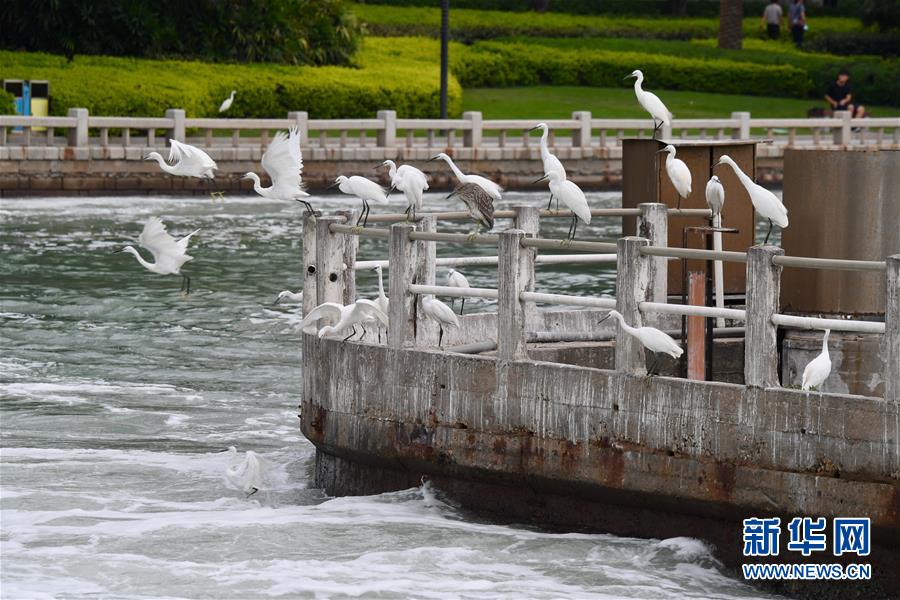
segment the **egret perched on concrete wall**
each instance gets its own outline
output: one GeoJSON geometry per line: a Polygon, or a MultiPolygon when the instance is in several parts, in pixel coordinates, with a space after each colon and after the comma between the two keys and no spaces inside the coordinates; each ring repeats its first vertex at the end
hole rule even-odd
{"type": "Polygon", "coordinates": [[[389,300],[384,291],[383,280],[383,269],[380,265],[373,268],[373,270],[377,272],[378,280],[378,296],[374,302],[383,313],[387,315],[389,314],[389,300]]]}
{"type": "Polygon", "coordinates": [[[494,224],[493,214],[494,214],[493,198],[480,185],[473,183],[463,183],[455,188],[451,194],[447,196],[447,199],[458,198],[465,204],[470,216],[476,223],[476,229],[470,234],[470,238],[474,238],[478,233],[481,227],[485,228],[489,231],[493,228],[494,224]]]}
{"type": "Polygon", "coordinates": [[[712,166],[715,167],[725,163],[732,168],[747,191],[756,212],[769,221],[769,228],[764,243],[768,242],[774,223],[783,229],[789,226],[788,211],[781,201],[770,191],[752,181],[728,155],[724,155],[712,166]]]}
{"type": "Polygon", "coordinates": [[[153,255],[155,263],[148,263],[133,246],[128,245],[115,252],[126,252],[132,254],[144,268],[155,273],[165,275],[182,275],[182,289],[188,295],[190,291],[190,277],[180,271],[185,262],[189,261],[194,258],[186,254],[187,248],[191,237],[198,233],[200,229],[195,230],[179,240],[167,233],[165,226],[158,217],[152,217],[147,220],[139,237],[139,244],[153,255]]]}
{"type": "Polygon", "coordinates": [[[725,196],[724,188],[716,175],[713,175],[708,182],[705,189],[705,196],[707,204],[711,211],[711,219],[715,222],[717,217],[719,217],[724,204],[725,196]]]}
{"type": "Polygon", "coordinates": [[[807,391],[813,388],[818,389],[825,381],[828,377],[831,371],[832,363],[829,354],[827,341],[831,330],[826,329],[823,337],[821,353],[806,366],[803,373],[801,386],[802,390],[807,391]]]}
{"type": "Polygon", "coordinates": [[[651,92],[643,90],[641,86],[644,78],[642,71],[636,70],[624,78],[625,79],[633,77],[636,78],[634,85],[635,94],[640,105],[649,113],[653,120],[654,124],[654,137],[662,125],[671,126],[672,114],[658,97],[651,92]]]}
{"type": "Polygon", "coordinates": [[[388,199],[384,188],[378,184],[370,180],[360,176],[354,176],[348,177],[341,175],[336,178],[335,182],[331,187],[337,186],[341,192],[358,198],[362,201],[363,209],[356,223],[365,227],[370,209],[369,202],[374,202],[382,205],[388,203],[388,199]]]}
{"type": "MultiPolygon", "coordinates": [[[[300,326],[301,332],[306,326],[323,318],[332,320],[336,324],[323,326],[317,333],[319,338],[333,334],[339,334],[350,327],[352,330],[351,334],[344,338],[344,342],[356,335],[356,326],[375,320],[388,328],[388,315],[382,312],[376,303],[367,299],[359,299],[353,303],[346,305],[329,302],[323,303],[316,307],[301,321],[300,326]]],[[[363,338],[365,335],[365,330],[363,330],[363,338]]]]}
{"type": "Polygon", "coordinates": [[[421,303],[424,314],[428,317],[437,321],[439,325],[440,334],[439,335],[439,347],[441,347],[442,340],[444,332],[444,326],[450,326],[459,327],[460,323],[458,318],[454,312],[448,305],[441,301],[436,299],[432,294],[422,296],[421,303]]]}
{"type": "MultiPolygon", "coordinates": [[[[452,268],[448,270],[446,281],[448,287],[465,288],[469,288],[471,287],[466,277],[460,272],[452,268]]],[[[465,298],[461,298],[461,304],[460,315],[463,315],[465,298]]],[[[451,300],[451,304],[455,302],[455,298],[451,300]]]]}
{"type": "Polygon", "coordinates": [[[406,214],[414,221],[416,217],[416,211],[422,208],[423,198],[424,193],[429,187],[426,175],[420,170],[410,165],[402,165],[398,167],[393,160],[386,160],[380,165],[389,167],[389,175],[391,182],[391,190],[396,189],[404,193],[408,203],[406,214]]]}
{"type": "Polygon", "coordinates": [[[675,189],[678,195],[677,207],[680,208],[681,198],[686,198],[691,194],[692,178],[691,173],[688,167],[682,160],[675,158],[676,154],[676,148],[672,145],[667,145],[656,153],[667,152],[665,167],[667,174],[675,189]]]}
{"type": "Polygon", "coordinates": [[[278,304],[279,302],[284,301],[288,303],[302,303],[303,297],[303,292],[301,291],[295,293],[289,290],[284,290],[278,294],[273,304],[278,304]]]}
{"type": "Polygon", "coordinates": [[[440,153],[429,160],[444,160],[449,166],[461,184],[475,184],[479,186],[494,200],[501,200],[503,189],[497,184],[479,175],[465,174],[459,169],[448,155],[444,153],[440,153]]]}
{"type": "Polygon", "coordinates": [[[582,190],[574,183],[566,179],[557,171],[550,171],[543,177],[535,182],[536,183],[549,178],[549,187],[553,196],[562,201],[564,205],[570,209],[574,213],[566,239],[571,241],[574,237],[577,225],[579,219],[588,224],[591,222],[591,213],[585,196],[582,190]]]}
{"type": "Polygon", "coordinates": [[[306,206],[308,213],[313,214],[312,206],[304,198],[310,195],[305,191],[301,178],[303,163],[300,145],[300,137],[298,128],[291,128],[289,133],[278,131],[262,157],[262,165],[273,185],[263,188],[257,173],[249,172],[242,176],[242,179],[251,179],[254,183],[254,190],[262,197],[279,200],[296,200],[301,202],[306,206]]]}
{"type": "Polygon", "coordinates": [[[221,113],[229,110],[233,103],[236,91],[232,89],[230,96],[224,100],[221,104],[219,108],[219,112],[221,113]]]}
{"type": "Polygon", "coordinates": [[[162,170],[172,175],[189,177],[210,179],[214,179],[214,171],[218,169],[217,164],[206,152],[194,146],[180,142],[174,139],[170,139],[170,153],[167,161],[157,152],[150,152],[144,160],[156,160],[162,170]]]}
{"type": "MultiPolygon", "coordinates": [[[[565,169],[557,157],[550,152],[548,145],[549,126],[545,123],[540,123],[529,130],[529,132],[538,129],[542,130],[540,145],[540,150],[544,173],[548,174],[552,172],[558,172],[564,181],[567,177],[565,169]]],[[[547,208],[549,211],[554,196],[551,190],[550,201],[547,208]]]]}
{"type": "Polygon", "coordinates": [[[247,450],[242,460],[239,456],[236,448],[232,446],[228,448],[229,461],[225,473],[226,479],[231,486],[246,493],[250,496],[265,488],[265,472],[263,460],[255,452],[247,450]]]}
{"type": "Polygon", "coordinates": [[[683,354],[683,350],[675,340],[660,330],[652,327],[631,327],[625,321],[623,316],[617,310],[611,310],[600,322],[604,321],[610,317],[616,318],[625,332],[638,340],[644,347],[652,352],[656,355],[649,371],[651,375],[658,361],[658,354],[666,354],[673,358],[677,359],[683,354]]]}

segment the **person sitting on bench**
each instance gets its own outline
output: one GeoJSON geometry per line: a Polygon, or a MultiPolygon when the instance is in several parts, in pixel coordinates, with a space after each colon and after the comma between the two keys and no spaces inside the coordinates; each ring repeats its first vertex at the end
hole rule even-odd
{"type": "Polygon", "coordinates": [[[841,70],[835,82],[831,83],[827,88],[825,98],[829,105],[832,111],[849,111],[852,118],[862,118],[866,116],[865,107],[859,104],[855,103],[849,82],[850,74],[845,70],[841,70]]]}

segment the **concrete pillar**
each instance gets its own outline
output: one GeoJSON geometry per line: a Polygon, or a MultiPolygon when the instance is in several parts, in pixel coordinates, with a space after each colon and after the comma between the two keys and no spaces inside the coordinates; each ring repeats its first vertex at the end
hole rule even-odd
{"type": "Polygon", "coordinates": [[[519,298],[522,292],[533,288],[534,254],[531,249],[522,247],[521,242],[526,235],[522,230],[515,229],[501,232],[499,238],[498,259],[498,357],[502,360],[527,359],[526,344],[526,330],[527,314],[526,303],[519,298]]]}
{"type": "Polygon", "coordinates": [[[482,135],[483,131],[482,126],[483,117],[481,111],[467,111],[463,113],[463,119],[469,121],[471,125],[470,129],[463,130],[463,137],[464,147],[471,148],[477,148],[481,146],[482,142],[482,135]]]}
{"type": "Polygon", "coordinates": [[[66,116],[77,118],[76,127],[68,129],[68,145],[71,147],[86,147],[89,145],[88,138],[88,121],[89,113],[87,109],[83,108],[69,108],[66,116]]]}
{"type": "Polygon", "coordinates": [[[377,119],[382,120],[384,125],[383,129],[379,130],[377,136],[377,142],[379,147],[384,148],[395,148],[396,144],[396,122],[397,118],[396,111],[390,110],[381,110],[377,112],[377,119]]]}
{"type": "Polygon", "coordinates": [[[302,260],[303,299],[302,310],[304,315],[308,314],[318,305],[317,290],[316,233],[316,216],[306,214],[303,219],[302,260]]]}
{"type": "Polygon", "coordinates": [[[409,285],[414,281],[417,259],[417,244],[408,237],[416,228],[412,223],[396,223],[391,226],[389,242],[389,311],[388,344],[392,349],[415,346],[415,297],[409,291],[409,285]]]}
{"type": "MultiPolygon", "coordinates": [[[[354,267],[360,239],[359,236],[351,235],[341,235],[344,239],[342,263],[343,267],[342,277],[343,281],[343,298],[342,303],[346,305],[353,302],[357,299],[356,286],[356,272],[354,267]]],[[[355,223],[360,214],[361,209],[354,209],[352,210],[341,210],[336,213],[342,217],[344,223],[355,223]]]]}
{"type": "Polygon", "coordinates": [[[750,138],[750,124],[751,112],[731,112],[731,118],[738,121],[738,127],[732,130],[732,139],[746,140],[750,138]]]}
{"type": "Polygon", "coordinates": [[[782,267],[772,263],[773,257],[784,255],[783,248],[772,246],[754,246],[749,248],[747,258],[745,357],[744,373],[746,386],[763,388],[779,386],[777,371],[778,360],[777,327],[772,321],[772,317],[778,310],[779,304],[782,267]]]}
{"type": "MultiPolygon", "coordinates": [[[[434,285],[436,281],[436,242],[420,240],[415,242],[418,261],[415,266],[414,280],[417,284],[426,285],[434,285]]],[[[417,346],[430,347],[437,346],[440,339],[440,330],[437,322],[425,316],[421,306],[421,296],[416,299],[416,324],[415,333],[417,346]]],[[[417,230],[425,232],[437,232],[436,218],[430,215],[421,217],[417,223],[417,230]]]]}
{"type": "Polygon", "coordinates": [[[578,128],[572,130],[572,143],[572,147],[591,147],[592,131],[591,125],[592,115],[590,111],[576,111],[572,113],[572,119],[580,121],[578,128]]]}
{"type": "Polygon", "coordinates": [[[186,117],[184,109],[167,109],[164,116],[168,119],[173,119],[173,128],[167,131],[167,139],[174,139],[181,142],[184,142],[186,137],[185,126],[185,119],[186,117]]]}
{"type": "Polygon", "coordinates": [[[885,311],[885,333],[883,339],[883,344],[885,391],[885,400],[900,403],[900,254],[887,257],[887,266],[886,281],[887,295],[885,311]]]}
{"type": "MultiPolygon", "coordinates": [[[[636,236],[649,240],[649,245],[666,248],[668,239],[667,224],[667,205],[660,203],[642,203],[637,206],[641,210],[641,214],[636,221],[637,227],[636,236]]],[[[667,271],[668,259],[664,257],[647,257],[649,264],[647,301],[663,303],[667,302],[667,291],[668,275],[667,271]]],[[[656,326],[662,319],[662,315],[653,313],[644,319],[645,325],[656,326]]]]}
{"type": "Polygon", "coordinates": [[[835,111],[833,117],[841,120],[840,125],[833,130],[833,141],[835,145],[850,145],[852,141],[851,114],[849,111],[835,111]]]}
{"type": "MultiPolygon", "coordinates": [[[[638,237],[625,237],[617,241],[617,269],[616,308],[623,316],[626,322],[633,327],[642,327],[642,321],[639,304],[647,299],[650,264],[650,257],[640,254],[640,248],[650,245],[649,240],[638,237]]],[[[617,371],[638,375],[646,374],[645,352],[643,347],[639,341],[625,332],[621,326],[617,328],[615,355],[615,367],[617,371]]]]}
{"type": "Polygon", "coordinates": [[[299,131],[301,148],[309,145],[309,132],[308,123],[309,119],[307,111],[292,111],[288,113],[288,119],[292,121],[299,131]]]}
{"type": "Polygon", "coordinates": [[[317,304],[328,302],[344,304],[345,297],[344,290],[344,260],[346,240],[346,236],[342,234],[334,234],[329,231],[330,225],[344,223],[344,218],[340,216],[323,216],[316,219],[316,256],[317,260],[316,289],[317,304]]]}

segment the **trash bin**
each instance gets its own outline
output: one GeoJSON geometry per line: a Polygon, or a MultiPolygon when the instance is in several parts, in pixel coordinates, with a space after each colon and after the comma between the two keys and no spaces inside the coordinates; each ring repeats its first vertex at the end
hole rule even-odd
{"type": "MultiPolygon", "coordinates": [[[[28,82],[30,91],[30,112],[32,116],[45,117],[49,115],[49,82],[40,80],[32,80],[28,82]]],[[[34,127],[31,131],[46,131],[46,127],[34,127]]]]}
{"type": "MultiPolygon", "coordinates": [[[[10,93],[14,96],[14,108],[16,114],[25,116],[29,114],[30,110],[30,106],[25,101],[26,92],[25,91],[27,86],[25,81],[21,80],[3,80],[4,90],[10,93]]],[[[19,133],[22,131],[22,127],[15,127],[12,132],[19,133]]]]}

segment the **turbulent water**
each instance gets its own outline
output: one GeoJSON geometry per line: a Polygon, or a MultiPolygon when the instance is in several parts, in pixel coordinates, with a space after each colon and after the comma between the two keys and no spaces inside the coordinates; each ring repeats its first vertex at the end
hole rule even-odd
{"type": "MultiPolygon", "coordinates": [[[[491,523],[455,507],[436,490],[428,487],[369,497],[329,498],[312,482],[313,448],[298,432],[297,407],[302,374],[295,306],[272,306],[277,291],[297,288],[300,278],[300,205],[241,198],[151,198],[3,199],[2,210],[0,405],[2,424],[0,571],[3,598],[216,598],[373,596],[434,598],[441,597],[718,598],[757,597],[762,594],[724,575],[707,547],[693,539],[642,540],[605,535],[555,534],[491,523]],[[144,271],[130,255],[111,252],[137,239],[143,221],[151,215],[161,216],[175,235],[203,228],[191,245],[193,294],[182,297],[179,278],[144,271]],[[267,489],[250,497],[228,485],[224,475],[230,457],[221,451],[231,446],[260,453],[268,468],[267,489]]],[[[594,294],[613,293],[610,271],[541,267],[541,289],[594,294]]],[[[605,219],[578,233],[615,238],[619,230],[618,219],[605,219]]],[[[464,269],[473,285],[496,285],[490,269],[464,269]]],[[[360,259],[384,257],[385,246],[363,241],[360,259]]],[[[373,273],[361,273],[361,293],[373,296],[373,273]]],[[[590,195],[593,206],[611,206],[611,195],[590,195]]],[[[561,222],[551,234],[562,235],[568,225],[561,222]]],[[[546,195],[517,197],[538,203],[546,195]]],[[[338,200],[320,202],[326,208],[338,206],[338,200]]],[[[441,207],[436,195],[428,206],[441,207]]]]}

